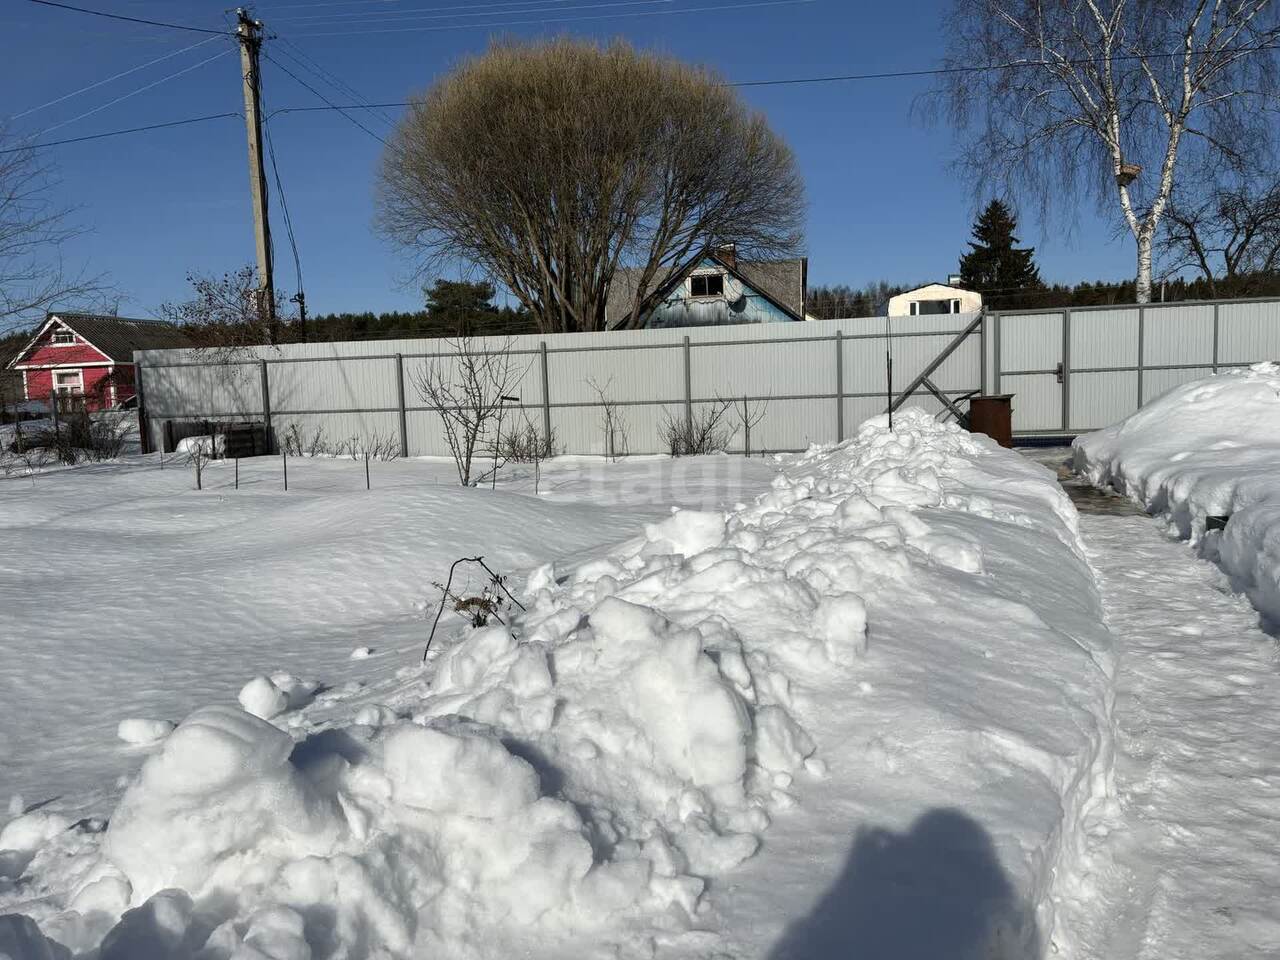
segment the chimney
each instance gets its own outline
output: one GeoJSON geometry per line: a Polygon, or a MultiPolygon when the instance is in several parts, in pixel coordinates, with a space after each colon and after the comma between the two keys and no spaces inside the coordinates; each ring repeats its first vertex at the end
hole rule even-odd
{"type": "Polygon", "coordinates": [[[717,256],[732,268],[736,268],[737,264],[736,257],[736,244],[730,243],[721,245],[716,248],[716,252],[717,256]]]}

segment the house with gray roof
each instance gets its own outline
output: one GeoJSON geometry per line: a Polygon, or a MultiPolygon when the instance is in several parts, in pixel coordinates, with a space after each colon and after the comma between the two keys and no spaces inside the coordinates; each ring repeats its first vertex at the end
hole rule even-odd
{"type": "Polygon", "coordinates": [[[53,398],[69,398],[91,410],[120,406],[135,397],[136,383],[133,355],[138,350],[190,347],[194,342],[182,328],[159,321],[77,313],[50,313],[31,341],[10,361],[9,368],[21,373],[23,394],[27,401],[47,401],[53,398]]]}
{"type": "Polygon", "coordinates": [[[610,285],[606,308],[606,322],[609,329],[626,327],[657,328],[804,321],[807,292],[807,257],[770,261],[739,261],[733,246],[708,247],[652,284],[653,295],[645,297],[649,305],[639,323],[632,320],[636,290],[642,271],[637,268],[619,269],[610,285]]]}

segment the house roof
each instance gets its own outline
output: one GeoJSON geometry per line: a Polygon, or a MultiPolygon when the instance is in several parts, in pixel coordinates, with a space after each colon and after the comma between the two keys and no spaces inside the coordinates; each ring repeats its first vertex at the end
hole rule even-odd
{"type": "MultiPolygon", "coordinates": [[[[710,259],[798,321],[803,321],[807,280],[807,258],[795,258],[772,261],[733,261],[711,248],[699,252],[683,265],[673,268],[655,282],[654,287],[661,295],[695,269],[705,260],[710,259]]],[[[629,316],[642,270],[638,268],[621,268],[614,274],[606,304],[606,325],[611,328],[619,324],[629,316]]]]}
{"type": "Polygon", "coordinates": [[[161,321],[77,313],[50,313],[37,334],[14,358],[13,365],[17,365],[23,356],[27,354],[52,322],[56,321],[69,328],[110,359],[122,363],[132,362],[134,350],[177,348],[193,346],[192,338],[180,327],[161,321]]]}

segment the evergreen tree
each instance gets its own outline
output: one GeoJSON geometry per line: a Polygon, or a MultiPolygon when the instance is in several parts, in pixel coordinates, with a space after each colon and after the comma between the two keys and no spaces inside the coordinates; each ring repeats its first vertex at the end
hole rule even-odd
{"type": "Polygon", "coordinates": [[[963,287],[982,293],[987,306],[998,309],[1021,305],[1024,291],[1038,290],[1043,286],[1034,259],[1034,248],[1018,248],[1017,225],[1011,209],[1000,200],[993,200],[982,213],[972,229],[973,239],[969,244],[971,250],[960,258],[960,274],[963,287]]]}

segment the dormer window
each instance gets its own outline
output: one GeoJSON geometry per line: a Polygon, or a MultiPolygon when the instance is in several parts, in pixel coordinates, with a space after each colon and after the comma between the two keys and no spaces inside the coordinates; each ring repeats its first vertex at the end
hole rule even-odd
{"type": "Polygon", "coordinates": [[[724,278],[722,274],[691,275],[690,282],[690,296],[696,298],[722,297],[724,293],[724,278]]]}
{"type": "Polygon", "coordinates": [[[74,332],[66,328],[56,328],[52,333],[51,342],[54,346],[74,345],[76,341],[74,332]]]}

